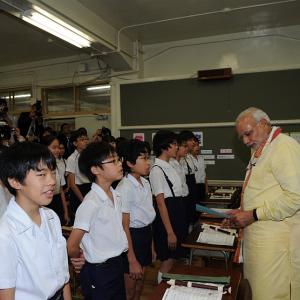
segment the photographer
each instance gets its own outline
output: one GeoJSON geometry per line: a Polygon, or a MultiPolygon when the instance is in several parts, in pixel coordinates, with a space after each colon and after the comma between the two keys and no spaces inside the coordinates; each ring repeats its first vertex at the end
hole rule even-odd
{"type": "Polygon", "coordinates": [[[18,127],[20,130],[21,135],[27,139],[25,140],[38,142],[40,140],[40,136],[43,132],[44,127],[43,126],[43,119],[41,101],[36,101],[36,103],[32,105],[31,104],[31,108],[29,112],[22,112],[19,117],[18,122],[18,127]]]}

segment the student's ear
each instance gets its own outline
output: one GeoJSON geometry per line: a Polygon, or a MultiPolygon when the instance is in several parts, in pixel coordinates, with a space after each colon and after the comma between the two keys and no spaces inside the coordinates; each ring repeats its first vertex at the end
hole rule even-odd
{"type": "Polygon", "coordinates": [[[131,169],[132,168],[134,167],[134,164],[130,163],[132,162],[126,161],[127,166],[131,169]]]}
{"type": "Polygon", "coordinates": [[[20,190],[22,188],[22,184],[17,180],[14,178],[8,178],[8,182],[12,188],[16,190],[20,190]]]}
{"type": "Polygon", "coordinates": [[[97,175],[99,175],[103,169],[101,166],[92,166],[91,169],[91,173],[96,176],[97,175]]]}

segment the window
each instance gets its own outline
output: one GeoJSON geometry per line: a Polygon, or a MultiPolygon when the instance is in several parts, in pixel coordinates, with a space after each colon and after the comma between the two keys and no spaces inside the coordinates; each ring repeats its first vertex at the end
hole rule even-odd
{"type": "Polygon", "coordinates": [[[23,111],[28,111],[31,104],[31,101],[32,93],[30,88],[22,88],[24,89],[20,89],[4,90],[0,91],[0,98],[6,98],[10,114],[11,113],[19,113],[23,111]]]}
{"type": "Polygon", "coordinates": [[[65,88],[49,89],[45,89],[46,107],[46,109],[47,113],[60,112],[73,112],[75,111],[74,102],[74,91],[73,87],[63,87],[65,88]]]}
{"type": "Polygon", "coordinates": [[[94,85],[92,86],[83,86],[79,87],[79,103],[80,111],[95,111],[108,112],[110,108],[110,85],[94,85]]]}
{"type": "Polygon", "coordinates": [[[43,89],[43,103],[45,108],[45,112],[50,115],[54,113],[65,114],[65,115],[77,113],[110,113],[110,85],[106,84],[95,84],[93,85],[84,85],[76,87],[72,87],[64,86],[66,87],[49,88],[43,89]]]}

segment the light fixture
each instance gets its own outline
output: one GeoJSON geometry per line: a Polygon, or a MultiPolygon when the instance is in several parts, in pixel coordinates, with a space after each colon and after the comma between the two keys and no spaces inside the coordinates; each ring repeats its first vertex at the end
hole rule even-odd
{"type": "Polygon", "coordinates": [[[90,47],[91,43],[91,38],[85,34],[51,14],[37,6],[34,5],[33,8],[22,13],[22,19],[27,22],[60,38],[80,48],[86,47],[90,47]]]}
{"type": "MultiPolygon", "coordinates": [[[[15,100],[17,98],[24,98],[31,97],[31,94],[21,94],[17,95],[14,95],[15,100]]],[[[10,97],[9,96],[5,96],[5,99],[9,99],[10,97]]]]}
{"type": "Polygon", "coordinates": [[[109,85],[100,85],[96,86],[91,86],[86,88],[87,91],[98,90],[108,90],[112,87],[109,85]]]}

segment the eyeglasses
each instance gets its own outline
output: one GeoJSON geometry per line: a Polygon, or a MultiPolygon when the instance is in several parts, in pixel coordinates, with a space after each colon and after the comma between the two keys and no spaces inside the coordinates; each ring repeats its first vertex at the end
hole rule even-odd
{"type": "Polygon", "coordinates": [[[112,163],[116,165],[118,165],[118,164],[123,162],[123,158],[118,157],[110,161],[105,162],[101,162],[100,165],[112,163]]]}
{"type": "Polygon", "coordinates": [[[147,156],[139,156],[138,159],[144,160],[148,160],[146,161],[150,160],[150,158],[147,154],[147,156]]]}

